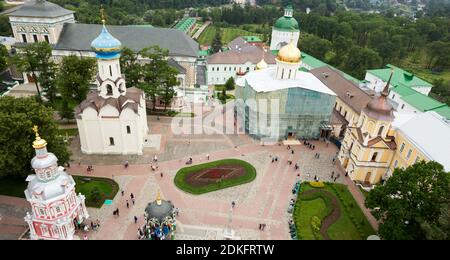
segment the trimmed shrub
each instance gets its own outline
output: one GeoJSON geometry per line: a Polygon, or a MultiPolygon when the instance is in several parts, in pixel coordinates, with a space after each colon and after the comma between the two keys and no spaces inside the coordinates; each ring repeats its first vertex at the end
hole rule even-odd
{"type": "Polygon", "coordinates": [[[310,186],[314,187],[315,188],[321,188],[325,187],[325,184],[323,182],[319,181],[317,182],[309,182],[310,186]]]}

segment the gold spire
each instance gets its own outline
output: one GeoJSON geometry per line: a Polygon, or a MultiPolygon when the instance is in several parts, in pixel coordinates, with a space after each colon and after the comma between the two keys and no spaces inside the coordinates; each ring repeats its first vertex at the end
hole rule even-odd
{"type": "Polygon", "coordinates": [[[157,198],[156,199],[157,205],[161,205],[162,203],[160,192],[160,190],[158,190],[157,194],[157,198]]]}
{"type": "Polygon", "coordinates": [[[35,133],[36,138],[35,139],[32,146],[36,149],[41,149],[46,147],[47,143],[44,139],[41,138],[38,132],[38,127],[36,124],[32,129],[35,133]]]}
{"type": "Polygon", "coordinates": [[[101,20],[104,26],[106,24],[106,20],[104,12],[103,4],[102,3],[100,11],[101,13],[101,20]]]}

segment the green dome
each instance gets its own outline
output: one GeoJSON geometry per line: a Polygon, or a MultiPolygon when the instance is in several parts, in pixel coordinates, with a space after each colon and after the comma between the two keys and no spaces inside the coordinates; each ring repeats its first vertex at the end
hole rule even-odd
{"type": "Polygon", "coordinates": [[[275,22],[274,27],[275,29],[283,31],[293,32],[297,32],[301,29],[299,29],[299,25],[296,19],[292,17],[287,17],[285,16],[280,18],[275,22]]]}

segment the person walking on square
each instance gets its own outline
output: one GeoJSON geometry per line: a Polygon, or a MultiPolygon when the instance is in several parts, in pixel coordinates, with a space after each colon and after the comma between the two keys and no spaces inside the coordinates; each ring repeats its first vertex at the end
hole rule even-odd
{"type": "Polygon", "coordinates": [[[263,222],[261,229],[263,232],[266,226],[265,222],[264,224],[263,222]]]}
{"type": "Polygon", "coordinates": [[[137,216],[134,216],[134,223],[136,224],[138,219],[137,216]]]}
{"type": "Polygon", "coordinates": [[[208,162],[210,159],[210,155],[208,154],[206,155],[208,162]]]}
{"type": "Polygon", "coordinates": [[[133,198],[130,200],[132,201],[132,205],[135,205],[135,199],[133,198]]]}
{"type": "Polygon", "coordinates": [[[160,173],[161,178],[163,178],[163,172],[160,173]]]}
{"type": "Polygon", "coordinates": [[[334,175],[334,170],[331,175],[331,179],[333,179],[334,175]]]}
{"type": "Polygon", "coordinates": [[[116,212],[117,216],[120,216],[119,211],[118,207],[117,209],[116,207],[116,212]]]}
{"type": "Polygon", "coordinates": [[[235,206],[235,201],[232,201],[232,205],[231,203],[233,209],[235,206]]]}
{"type": "Polygon", "coordinates": [[[127,169],[129,165],[129,162],[127,161],[126,160],[124,164],[125,168],[126,169],[127,169]]]}
{"type": "Polygon", "coordinates": [[[126,204],[127,208],[129,208],[129,204],[128,200],[126,200],[126,204]]]}
{"type": "Polygon", "coordinates": [[[124,190],[122,188],[121,193],[121,195],[124,196],[124,190]]]}
{"type": "Polygon", "coordinates": [[[130,195],[131,200],[132,199],[134,198],[134,194],[132,192],[130,195]]]}
{"type": "Polygon", "coordinates": [[[295,153],[293,149],[291,152],[291,154],[294,154],[295,153]]]}

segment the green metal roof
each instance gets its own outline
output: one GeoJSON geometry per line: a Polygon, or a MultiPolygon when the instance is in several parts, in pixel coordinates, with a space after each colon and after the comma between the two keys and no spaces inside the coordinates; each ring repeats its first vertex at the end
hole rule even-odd
{"type": "Polygon", "coordinates": [[[400,95],[401,97],[406,96],[418,93],[418,92],[411,88],[402,85],[398,85],[392,88],[391,87],[391,91],[393,91],[400,95]]]}
{"type": "Polygon", "coordinates": [[[205,56],[209,55],[209,50],[199,50],[198,55],[199,56],[205,56]]]}
{"type": "Polygon", "coordinates": [[[176,29],[180,30],[184,32],[187,32],[192,25],[196,23],[196,19],[191,17],[186,17],[182,19],[173,27],[176,29]]]}
{"type": "Polygon", "coordinates": [[[299,25],[296,19],[292,17],[287,17],[283,16],[276,21],[273,27],[278,30],[282,31],[291,32],[297,32],[300,30],[299,25]]]}
{"type": "Polygon", "coordinates": [[[261,38],[260,38],[257,36],[240,36],[243,38],[248,42],[250,43],[255,42],[262,42],[261,38]]]}
{"type": "Polygon", "coordinates": [[[423,112],[428,111],[446,106],[446,105],[436,100],[421,93],[417,92],[414,94],[408,95],[401,98],[403,100],[407,103],[423,112]]]}
{"type": "Polygon", "coordinates": [[[448,105],[435,109],[431,110],[436,112],[447,119],[450,120],[450,107],[448,105]]]}
{"type": "Polygon", "coordinates": [[[327,66],[328,64],[308,54],[304,52],[302,52],[301,57],[302,62],[306,64],[313,69],[321,67],[327,66]]]}
{"type": "Polygon", "coordinates": [[[395,86],[400,84],[408,87],[433,87],[433,85],[420,78],[413,74],[395,66],[390,64],[389,64],[383,69],[368,70],[368,72],[376,76],[386,82],[387,82],[389,78],[391,73],[391,69],[394,69],[394,73],[391,81],[391,85],[395,86]]]}
{"type": "Polygon", "coordinates": [[[327,66],[331,67],[339,72],[348,80],[352,81],[357,84],[359,84],[362,82],[361,81],[354,77],[341,71],[334,67],[310,55],[304,52],[302,52],[302,62],[306,64],[313,69],[319,68],[322,67],[327,66]]]}

